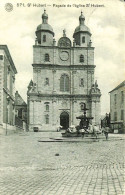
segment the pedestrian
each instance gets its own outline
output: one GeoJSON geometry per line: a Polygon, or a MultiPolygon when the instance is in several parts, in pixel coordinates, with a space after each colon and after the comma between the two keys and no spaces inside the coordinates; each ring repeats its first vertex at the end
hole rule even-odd
{"type": "Polygon", "coordinates": [[[108,139],[109,127],[105,127],[104,132],[106,139],[107,141],[108,139]]]}

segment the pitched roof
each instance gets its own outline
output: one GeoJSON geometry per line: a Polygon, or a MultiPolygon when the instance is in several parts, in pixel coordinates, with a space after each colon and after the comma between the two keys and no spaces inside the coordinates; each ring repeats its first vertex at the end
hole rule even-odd
{"type": "Polygon", "coordinates": [[[16,91],[15,96],[15,105],[21,105],[19,106],[23,105],[26,105],[25,101],[23,99],[18,92],[19,91],[16,91]]]}
{"type": "Polygon", "coordinates": [[[125,86],[125,79],[123,82],[119,84],[119,85],[109,92],[110,93],[114,91],[115,90],[119,89],[121,87],[125,86]]]}

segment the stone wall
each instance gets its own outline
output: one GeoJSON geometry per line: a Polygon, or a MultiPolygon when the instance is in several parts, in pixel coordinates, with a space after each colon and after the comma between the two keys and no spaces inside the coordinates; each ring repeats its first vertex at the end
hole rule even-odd
{"type": "Polygon", "coordinates": [[[8,126],[12,126],[12,129],[15,122],[14,117],[15,119],[14,102],[14,88],[15,76],[16,70],[11,57],[7,46],[5,45],[0,45],[0,55],[3,55],[3,60],[1,61],[0,59],[0,123],[2,126],[7,123],[8,126]]]}
{"type": "MultiPolygon", "coordinates": [[[[4,70],[4,62],[3,64],[4,60],[5,59],[2,60],[1,58],[0,63],[0,125],[4,124],[3,123],[3,84],[4,74],[3,76],[4,70]]],[[[3,56],[4,56],[4,52],[2,51],[0,51],[0,55],[3,56]]]]}
{"type": "Polygon", "coordinates": [[[64,97],[43,97],[38,97],[32,96],[31,98],[30,96],[29,107],[29,116],[30,114],[29,121],[29,130],[33,131],[33,127],[39,127],[39,130],[43,131],[50,130],[56,130],[57,128],[60,124],[60,117],[61,113],[65,111],[66,112],[69,114],[69,126],[71,125],[75,125],[75,126],[79,124],[79,120],[75,118],[77,117],[82,114],[83,114],[83,111],[81,109],[81,104],[85,103],[87,108],[89,109],[87,113],[87,116],[91,117],[92,115],[94,118],[93,124],[100,124],[100,102],[93,102],[91,105],[91,102],[88,102],[88,97],[80,97],[76,100],[64,97]],[[49,117],[49,124],[46,124],[45,116],[48,115],[49,117]],[[50,105],[49,106],[49,110],[47,112],[46,108],[46,104],[50,105]],[[91,113],[91,109],[92,107],[92,111],[91,113]]]}
{"type": "Polygon", "coordinates": [[[36,84],[37,91],[38,91],[45,94],[50,94],[54,92],[54,93],[61,94],[63,93],[64,95],[67,94],[88,94],[94,82],[94,68],[92,68],[90,69],[88,65],[88,68],[81,67],[81,69],[77,67],[76,68],[74,71],[69,67],[65,67],[53,69],[53,67],[49,66],[51,67],[45,66],[47,67],[42,66],[42,68],[34,68],[33,71],[33,79],[36,84]],[[70,82],[70,91],[68,92],[61,92],[60,89],[60,79],[62,74],[64,74],[68,75],[70,82]],[[84,83],[84,85],[80,86],[80,80],[83,79],[84,83]],[[49,80],[49,84],[46,84],[46,78],[50,79],[49,80]]]}
{"type": "Polygon", "coordinates": [[[36,64],[51,64],[57,65],[55,64],[62,65],[94,65],[94,48],[92,47],[83,47],[65,48],[66,49],[62,48],[49,46],[43,47],[36,45],[33,48],[33,63],[36,64]],[[64,51],[68,53],[68,55],[67,60],[62,60],[61,58],[61,54],[62,50],[64,53],[64,51]],[[49,57],[50,59],[47,63],[45,60],[45,54],[49,54],[49,57]],[[81,54],[84,55],[84,62],[80,62],[80,56],[81,54]]]}

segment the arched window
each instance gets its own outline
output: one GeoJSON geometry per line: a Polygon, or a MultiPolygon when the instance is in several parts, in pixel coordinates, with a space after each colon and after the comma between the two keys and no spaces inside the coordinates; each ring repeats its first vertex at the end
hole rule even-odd
{"type": "Polygon", "coordinates": [[[50,58],[48,53],[46,53],[45,56],[45,60],[46,62],[50,61],[50,58]]]}
{"type": "Polygon", "coordinates": [[[43,42],[46,42],[46,35],[43,35],[43,42]]]}
{"type": "Polygon", "coordinates": [[[84,57],[81,53],[80,58],[80,62],[84,62],[84,57]]]}
{"type": "Polygon", "coordinates": [[[49,111],[49,106],[50,105],[46,104],[46,111],[49,111]]]}
{"type": "Polygon", "coordinates": [[[45,115],[45,123],[48,124],[49,124],[49,115],[47,115],[49,114],[45,115]]]}
{"type": "Polygon", "coordinates": [[[69,79],[68,75],[64,74],[63,74],[60,79],[60,91],[69,91],[69,79]]]}
{"type": "Polygon", "coordinates": [[[82,43],[85,43],[85,36],[83,36],[82,39],[82,43]]]}

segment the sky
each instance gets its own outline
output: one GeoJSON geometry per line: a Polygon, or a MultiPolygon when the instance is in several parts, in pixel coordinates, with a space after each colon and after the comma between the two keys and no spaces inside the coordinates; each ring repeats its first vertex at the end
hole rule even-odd
{"type": "Polygon", "coordinates": [[[82,10],[85,17],[85,24],[90,28],[92,35],[92,44],[95,48],[95,55],[94,64],[96,65],[95,72],[95,80],[97,80],[100,89],[102,94],[101,99],[101,111],[102,115],[110,111],[110,97],[109,92],[124,80],[125,80],[125,60],[124,56],[125,50],[125,40],[124,36],[125,28],[125,3],[121,0],[52,0],[8,0],[1,0],[0,5],[0,44],[4,44],[8,46],[11,55],[15,65],[18,73],[16,76],[16,88],[24,100],[26,100],[27,87],[29,83],[33,76],[32,66],[33,60],[33,46],[35,43],[35,32],[37,27],[42,21],[41,16],[43,13],[45,8],[48,15],[48,22],[52,27],[54,31],[55,35],[56,43],[63,33],[63,29],[66,29],[66,34],[73,42],[73,34],[75,29],[79,24],[79,17],[82,10]],[[5,10],[5,4],[9,2],[13,5],[13,10],[9,12],[5,10]],[[104,5],[100,7],[96,7],[96,5],[104,5]],[[63,7],[58,7],[59,4],[63,7]],[[69,7],[66,5],[72,5],[69,7]]]}

